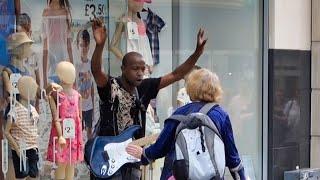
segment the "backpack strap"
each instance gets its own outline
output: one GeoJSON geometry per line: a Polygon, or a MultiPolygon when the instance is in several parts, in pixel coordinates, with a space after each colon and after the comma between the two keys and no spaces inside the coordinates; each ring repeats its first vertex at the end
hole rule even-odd
{"type": "Polygon", "coordinates": [[[212,108],[218,106],[218,104],[214,103],[208,103],[204,105],[199,111],[199,112],[204,114],[208,114],[212,108]]]}
{"type": "Polygon", "coordinates": [[[176,120],[180,122],[182,122],[188,120],[188,117],[184,115],[171,115],[171,116],[166,119],[169,119],[176,120]]]}

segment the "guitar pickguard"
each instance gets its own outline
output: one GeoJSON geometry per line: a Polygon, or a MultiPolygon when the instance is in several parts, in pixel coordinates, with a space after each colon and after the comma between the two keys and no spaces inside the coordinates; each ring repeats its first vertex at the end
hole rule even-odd
{"type": "Polygon", "coordinates": [[[128,154],[125,149],[130,142],[132,142],[132,138],[120,143],[110,143],[104,146],[104,151],[107,152],[109,158],[108,161],[109,165],[109,169],[107,171],[108,176],[111,176],[121,168],[124,164],[128,163],[132,163],[139,162],[140,160],[128,154]]]}

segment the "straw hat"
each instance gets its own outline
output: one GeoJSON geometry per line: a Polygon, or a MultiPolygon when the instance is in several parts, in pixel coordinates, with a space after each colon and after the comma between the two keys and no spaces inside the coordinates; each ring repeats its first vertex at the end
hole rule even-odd
{"type": "Polygon", "coordinates": [[[30,39],[26,33],[24,32],[19,32],[11,34],[8,38],[8,50],[11,50],[16,48],[21,45],[25,43],[33,43],[34,41],[30,39]]]}

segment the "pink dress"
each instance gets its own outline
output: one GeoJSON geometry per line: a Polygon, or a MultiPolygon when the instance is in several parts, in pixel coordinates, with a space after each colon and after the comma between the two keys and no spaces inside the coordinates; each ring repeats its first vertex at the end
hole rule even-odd
{"type": "MultiPolygon", "coordinates": [[[[71,157],[71,163],[75,163],[83,161],[83,156],[84,152],[83,151],[82,126],[81,120],[79,115],[79,100],[80,94],[74,89],[71,96],[66,94],[63,92],[58,92],[59,100],[59,116],[61,120],[61,128],[63,132],[63,121],[67,118],[71,118],[74,120],[75,128],[75,138],[71,140],[71,155],[70,152],[70,139],[66,139],[66,148],[60,150],[60,146],[58,143],[58,138],[56,138],[55,143],[56,144],[55,149],[55,162],[64,163],[70,163],[70,155],[71,157]]],[[[54,137],[57,137],[57,131],[53,122],[52,124],[50,136],[48,147],[47,156],[48,161],[54,162],[54,156],[53,145],[54,137]]]]}

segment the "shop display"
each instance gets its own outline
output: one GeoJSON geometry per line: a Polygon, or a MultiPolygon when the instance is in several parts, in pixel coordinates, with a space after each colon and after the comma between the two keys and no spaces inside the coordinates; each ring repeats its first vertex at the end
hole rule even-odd
{"type": "Polygon", "coordinates": [[[165,23],[163,19],[155,13],[149,8],[147,9],[142,9],[142,12],[139,12],[139,15],[141,19],[143,19],[146,25],[146,32],[148,37],[151,50],[152,54],[154,66],[160,63],[160,55],[159,34],[164,27],[165,25],[165,23]]]}
{"type": "Polygon", "coordinates": [[[16,178],[24,178],[28,177],[35,178],[38,176],[39,171],[38,167],[39,155],[37,139],[38,137],[38,125],[39,115],[36,110],[35,107],[30,104],[30,101],[35,100],[38,88],[37,84],[33,78],[29,76],[22,76],[18,81],[17,85],[20,95],[19,101],[14,100],[9,113],[7,123],[6,122],[5,134],[11,146],[12,153],[12,157],[14,168],[16,178]]]}
{"type": "Polygon", "coordinates": [[[43,67],[44,85],[46,86],[48,82],[54,82],[58,83],[58,78],[54,71],[55,71],[55,68],[60,61],[69,61],[73,63],[73,59],[71,43],[72,42],[71,31],[71,14],[70,10],[71,6],[68,0],[59,1],[55,0],[49,0],[47,7],[43,10],[42,17],[42,27],[43,49],[43,67]]]}
{"type": "MultiPolygon", "coordinates": [[[[117,49],[123,54],[133,51],[137,51],[144,55],[147,64],[151,68],[154,64],[147,32],[147,24],[137,14],[143,7],[144,1],[108,0],[110,1],[98,0],[93,1],[89,0],[28,0],[15,4],[20,16],[9,16],[18,24],[5,28],[8,37],[4,38],[8,60],[0,59],[0,67],[2,72],[1,85],[0,99],[6,101],[1,101],[0,107],[3,107],[2,126],[5,127],[7,116],[19,109],[17,102],[22,99],[17,85],[20,78],[24,76],[31,76],[36,83],[37,99],[30,98],[29,104],[37,113],[38,122],[35,128],[40,127],[38,133],[36,157],[40,158],[37,164],[39,179],[48,179],[56,177],[63,177],[73,179],[87,179],[90,172],[83,161],[83,143],[92,137],[96,123],[100,117],[99,108],[99,100],[91,72],[91,59],[95,43],[92,32],[92,19],[98,17],[103,20],[107,28],[108,36],[113,38],[108,39],[108,43],[105,47],[103,55],[104,71],[120,72],[120,67],[114,68],[110,62],[119,62],[114,59],[111,43],[116,39],[120,21],[124,26],[119,40],[124,40],[117,49]],[[78,147],[69,144],[69,138],[62,138],[59,144],[59,133],[54,118],[52,122],[51,116],[55,111],[60,113],[60,119],[66,111],[63,107],[62,99],[67,99],[66,103],[71,104],[78,101],[77,105],[65,106],[77,112],[81,118],[74,118],[75,135],[73,140],[78,142],[78,147]],[[55,70],[58,64],[66,61],[71,62],[76,69],[74,82],[69,84],[67,88],[62,82],[64,78],[70,77],[70,72],[60,78],[55,70]],[[53,82],[64,86],[62,91],[50,93],[44,89],[53,82]],[[65,90],[72,87],[74,91],[74,99],[66,96],[65,90]],[[59,149],[61,145],[66,147],[63,151],[59,149]],[[57,109],[57,100],[62,102],[57,109]],[[43,162],[41,157],[46,157],[43,162]],[[69,165],[71,159],[72,165],[69,165]]],[[[11,143],[7,143],[8,156],[4,157],[2,169],[7,179],[14,180],[15,176],[11,152],[11,143]]],[[[153,133],[155,128],[159,128],[154,119],[155,113],[151,106],[148,106],[148,133],[153,133]]],[[[64,125],[62,120],[60,124],[62,137],[64,137],[64,125]]],[[[3,141],[5,148],[7,140],[4,136],[3,141]]],[[[20,146],[26,143],[16,142],[20,146]]],[[[7,26],[12,24],[3,21],[7,26]]],[[[7,150],[2,148],[3,155],[7,150]]],[[[36,154],[31,151],[31,156],[36,154]]]]}
{"type": "Polygon", "coordinates": [[[138,2],[134,0],[128,0],[128,10],[127,14],[120,17],[120,21],[117,26],[113,37],[110,46],[110,51],[115,54],[116,57],[121,60],[126,52],[131,52],[133,51],[138,52],[142,55],[146,64],[150,67],[148,71],[152,71],[153,61],[149,41],[148,37],[146,33],[146,26],[144,22],[139,18],[137,13],[142,11],[144,3],[142,2],[138,2]],[[119,44],[123,35],[123,31],[125,33],[126,41],[127,48],[125,53],[119,49],[119,44]]]}
{"type": "Polygon", "coordinates": [[[82,133],[81,110],[81,95],[77,91],[73,89],[73,85],[75,81],[76,75],[75,67],[71,63],[66,61],[62,61],[57,65],[56,72],[59,79],[62,90],[52,94],[49,99],[50,106],[52,115],[52,123],[48,147],[47,156],[47,160],[54,163],[56,165],[55,176],[56,179],[66,179],[70,180],[74,178],[74,170],[75,166],[83,160],[83,144],[82,133]]]}

